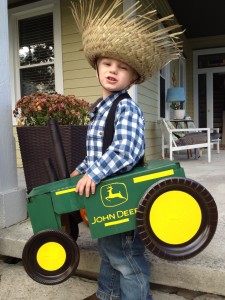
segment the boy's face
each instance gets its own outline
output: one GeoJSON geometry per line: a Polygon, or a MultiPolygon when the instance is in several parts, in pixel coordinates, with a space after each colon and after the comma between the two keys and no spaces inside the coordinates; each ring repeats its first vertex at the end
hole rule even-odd
{"type": "Polygon", "coordinates": [[[128,89],[135,81],[138,77],[136,73],[131,67],[124,63],[118,60],[110,58],[101,58],[97,60],[98,71],[97,75],[98,77],[101,85],[103,89],[103,98],[105,98],[115,92],[116,92],[120,91],[124,89],[128,89]]]}

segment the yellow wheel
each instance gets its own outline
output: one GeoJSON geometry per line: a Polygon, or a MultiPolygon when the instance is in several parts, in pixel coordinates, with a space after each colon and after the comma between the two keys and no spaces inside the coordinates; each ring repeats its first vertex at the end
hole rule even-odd
{"type": "Polygon", "coordinates": [[[190,179],[177,177],[173,177],[162,180],[149,188],[140,201],[137,214],[137,227],[141,237],[148,249],[157,256],[169,260],[183,260],[194,256],[203,250],[209,243],[214,235],[217,226],[218,214],[216,204],[210,193],[200,184],[190,179]]]}
{"type": "Polygon", "coordinates": [[[74,273],[77,268],[79,261],[79,249],[75,241],[67,234],[63,232],[55,230],[44,230],[32,236],[27,242],[23,250],[22,258],[24,267],[28,275],[34,280],[40,283],[48,285],[58,284],[66,280],[74,273]]]}

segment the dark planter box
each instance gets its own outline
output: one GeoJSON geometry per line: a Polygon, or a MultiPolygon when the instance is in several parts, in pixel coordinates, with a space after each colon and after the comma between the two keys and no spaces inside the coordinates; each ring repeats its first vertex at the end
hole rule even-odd
{"type": "MultiPolygon", "coordinates": [[[[49,131],[48,126],[36,126],[32,127],[17,127],[17,131],[25,177],[27,189],[28,193],[35,187],[44,184],[49,183],[49,178],[46,169],[44,161],[49,158],[52,160],[54,168],[56,169],[56,165],[52,141],[49,131]]],[[[86,154],[86,142],[87,126],[63,125],[59,126],[65,153],[69,172],[71,173],[76,167],[85,158],[86,154]]]]}

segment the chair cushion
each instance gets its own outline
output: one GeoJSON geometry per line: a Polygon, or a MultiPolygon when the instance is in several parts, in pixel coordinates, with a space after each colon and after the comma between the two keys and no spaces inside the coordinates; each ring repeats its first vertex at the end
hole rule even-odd
{"type": "MultiPolygon", "coordinates": [[[[206,143],[207,141],[207,133],[197,132],[195,133],[191,133],[187,134],[183,137],[178,139],[176,142],[177,146],[181,146],[197,144],[206,143]]],[[[219,138],[219,134],[217,133],[211,133],[210,136],[211,141],[216,139],[219,138]]]]}

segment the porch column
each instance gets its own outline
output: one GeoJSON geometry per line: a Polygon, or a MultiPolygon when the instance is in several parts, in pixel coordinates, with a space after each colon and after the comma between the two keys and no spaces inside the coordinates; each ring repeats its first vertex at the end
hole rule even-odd
{"type": "Polygon", "coordinates": [[[16,156],[15,143],[13,134],[12,117],[12,107],[10,91],[10,77],[9,54],[8,24],[8,15],[7,0],[2,0],[0,3],[0,18],[1,22],[0,39],[0,68],[1,72],[0,81],[0,144],[0,229],[17,223],[27,218],[26,192],[25,189],[18,188],[16,156]]]}

